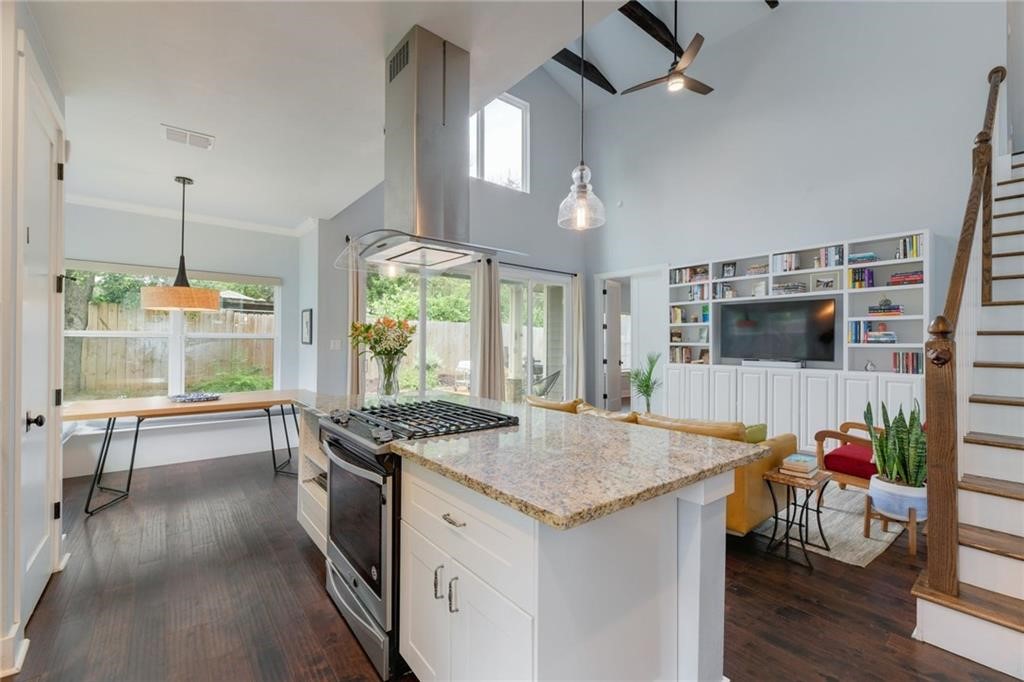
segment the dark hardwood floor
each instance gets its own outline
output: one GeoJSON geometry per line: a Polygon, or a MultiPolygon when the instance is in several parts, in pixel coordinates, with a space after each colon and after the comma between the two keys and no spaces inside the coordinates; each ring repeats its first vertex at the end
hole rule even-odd
{"type": "MultiPolygon", "coordinates": [[[[324,559],[295,521],[295,479],[271,476],[268,453],[137,470],[130,499],[92,518],[83,518],[82,509],[88,478],[65,481],[66,548],[72,555],[66,571],[53,577],[26,631],[31,643],[24,670],[12,680],[126,681],[169,680],[376,680],[373,670],[324,591],[324,559]]],[[[761,538],[728,538],[725,673],[733,680],[1009,679],[968,661],[911,639],[915,615],[910,588],[924,562],[906,557],[905,536],[865,570],[817,557],[813,576],[800,567],[763,554],[761,538]]]]}

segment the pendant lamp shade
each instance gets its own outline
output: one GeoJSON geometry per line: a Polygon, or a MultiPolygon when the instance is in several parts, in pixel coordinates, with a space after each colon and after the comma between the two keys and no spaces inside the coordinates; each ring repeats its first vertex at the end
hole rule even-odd
{"type": "Polygon", "coordinates": [[[190,286],[187,276],[184,251],[185,209],[185,187],[194,183],[190,178],[179,176],[174,179],[182,186],[181,252],[179,258],[177,275],[173,286],[143,287],[141,291],[141,303],[143,308],[148,310],[215,311],[220,309],[220,294],[217,290],[190,286]]]}
{"type": "Polygon", "coordinates": [[[572,183],[569,193],[559,206],[557,223],[561,228],[579,231],[600,227],[606,223],[604,203],[594,193],[591,183],[591,171],[584,161],[584,103],[585,85],[584,81],[585,43],[584,34],[585,0],[581,0],[581,12],[580,103],[580,163],[572,172],[572,183]]]}

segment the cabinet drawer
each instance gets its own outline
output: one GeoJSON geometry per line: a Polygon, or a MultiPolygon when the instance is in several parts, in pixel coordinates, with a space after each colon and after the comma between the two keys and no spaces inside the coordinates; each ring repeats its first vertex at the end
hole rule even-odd
{"type": "Polygon", "coordinates": [[[533,614],[536,553],[536,521],[464,487],[407,461],[403,465],[402,494],[402,518],[411,526],[495,589],[529,613],[533,614]]]}

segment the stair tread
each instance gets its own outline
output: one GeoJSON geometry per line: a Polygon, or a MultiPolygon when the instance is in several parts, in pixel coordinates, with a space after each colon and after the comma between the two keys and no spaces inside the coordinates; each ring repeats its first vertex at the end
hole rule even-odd
{"type": "Polygon", "coordinates": [[[975,333],[980,336],[1013,336],[1024,335],[1024,330],[980,330],[975,333]]]}
{"type": "Polygon", "coordinates": [[[1020,274],[996,275],[992,275],[992,280],[997,281],[1019,279],[1024,279],[1024,273],[1020,274]]]}
{"type": "Polygon", "coordinates": [[[1020,450],[1024,451],[1024,437],[1006,435],[972,431],[967,433],[964,438],[965,443],[1020,450]]]}
{"type": "Polygon", "coordinates": [[[997,219],[1004,218],[1020,216],[1024,215],[1024,210],[1019,210],[1021,211],[1016,211],[1004,213],[994,214],[992,219],[997,219]]]}
{"type": "Polygon", "coordinates": [[[959,483],[959,489],[975,492],[1016,500],[1024,501],[1024,483],[1015,482],[970,474],[964,474],[959,483]]]}
{"type": "Polygon", "coordinates": [[[1022,151],[1017,151],[1011,152],[1011,157],[1013,156],[1017,156],[1024,155],[1024,150],[1020,150],[1022,151]]]}
{"type": "Polygon", "coordinates": [[[1001,369],[1024,369],[1024,363],[995,361],[974,361],[974,367],[978,368],[1001,369]]]}
{"type": "Polygon", "coordinates": [[[1024,192],[1019,194],[1013,194],[1004,196],[994,197],[994,201],[1002,201],[1018,199],[1024,198],[1024,192]]]}
{"type": "Polygon", "coordinates": [[[991,591],[964,583],[959,583],[959,594],[955,596],[946,594],[933,589],[928,584],[926,572],[922,572],[912,588],[912,594],[917,597],[1020,632],[1024,632],[1024,600],[991,591]]]}
{"type": "Polygon", "coordinates": [[[993,258],[1006,257],[1011,257],[1024,256],[1024,251],[1009,251],[1007,252],[1001,252],[993,253],[992,256],[993,258]]]}
{"type": "Polygon", "coordinates": [[[1024,163],[1019,163],[1021,164],[1015,164],[1011,165],[1011,170],[1016,169],[1024,169],[1024,163]]]}
{"type": "Polygon", "coordinates": [[[1003,186],[1021,182],[1024,182],[1024,178],[1017,178],[1013,179],[1005,180],[997,182],[997,186],[1003,186]]]}
{"type": "Polygon", "coordinates": [[[988,394],[972,394],[969,398],[969,402],[979,404],[986,404],[1012,406],[1020,406],[1024,407],[1024,397],[996,395],[988,394]]]}
{"type": "Polygon", "coordinates": [[[959,544],[1003,556],[1020,560],[1024,560],[1024,537],[977,526],[960,523],[959,528],[959,544]]]}
{"type": "Polygon", "coordinates": [[[1016,236],[1024,234],[1024,228],[1019,230],[1014,230],[998,232],[994,232],[992,235],[993,238],[1006,237],[1016,236]]]}

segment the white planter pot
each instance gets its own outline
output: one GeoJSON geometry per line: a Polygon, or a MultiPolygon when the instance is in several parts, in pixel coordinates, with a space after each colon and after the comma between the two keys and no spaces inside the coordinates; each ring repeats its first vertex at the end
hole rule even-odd
{"type": "Polygon", "coordinates": [[[882,479],[876,474],[871,477],[869,484],[869,492],[875,509],[891,519],[905,521],[909,519],[909,509],[916,509],[916,519],[919,523],[927,518],[927,486],[919,488],[892,483],[882,479]]]}

